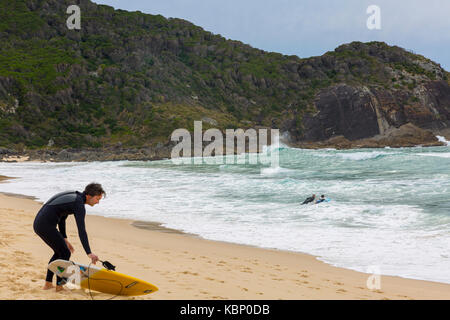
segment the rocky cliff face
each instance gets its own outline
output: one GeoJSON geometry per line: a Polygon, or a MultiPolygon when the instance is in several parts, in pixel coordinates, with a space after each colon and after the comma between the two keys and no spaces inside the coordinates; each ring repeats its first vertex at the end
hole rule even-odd
{"type": "Polygon", "coordinates": [[[328,53],[320,58],[312,58],[320,61],[317,69],[323,69],[323,58],[327,56],[328,69],[335,70],[340,83],[319,90],[315,96],[313,111],[305,114],[302,123],[303,132],[296,142],[300,145],[332,145],[338,141],[347,147],[364,146],[407,146],[416,144],[429,145],[440,145],[435,135],[444,135],[450,127],[450,89],[447,72],[434,62],[396,47],[390,47],[381,43],[352,43],[338,48],[332,53],[328,53]],[[352,59],[337,60],[344,53],[352,59]],[[370,81],[375,75],[376,81],[370,81]],[[369,81],[357,81],[365,78],[369,81]],[[373,65],[377,65],[376,71],[373,65]]]}
{"type": "Polygon", "coordinates": [[[399,145],[399,141],[390,141],[389,136],[393,130],[410,123],[417,130],[409,133],[410,141],[405,137],[404,144],[408,146],[413,139],[417,144],[439,145],[435,136],[450,126],[450,88],[445,81],[430,81],[416,87],[412,92],[397,90],[387,90],[383,88],[369,88],[365,86],[350,86],[346,84],[341,84],[324,89],[319,92],[314,102],[317,109],[317,113],[305,115],[303,123],[305,132],[302,138],[302,142],[315,142],[320,141],[324,142],[334,137],[341,136],[347,140],[352,141],[376,137],[379,146],[388,145],[399,145]],[[422,134],[424,129],[430,131],[429,135],[422,134]]]}

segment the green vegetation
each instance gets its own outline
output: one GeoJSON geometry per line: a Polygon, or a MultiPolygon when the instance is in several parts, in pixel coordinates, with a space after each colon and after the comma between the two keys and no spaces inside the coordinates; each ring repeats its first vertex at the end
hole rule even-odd
{"type": "Polygon", "coordinates": [[[45,21],[40,18],[38,14],[29,10],[29,9],[26,5],[26,1],[11,0],[9,1],[2,0],[0,3],[0,32],[11,33],[15,36],[30,36],[45,25],[45,21]]]}
{"type": "Polygon", "coordinates": [[[13,48],[7,48],[0,50],[0,75],[13,78],[23,87],[33,87],[35,90],[45,94],[53,94],[65,87],[64,85],[59,85],[55,83],[55,79],[59,76],[65,76],[65,72],[58,72],[55,67],[60,64],[73,64],[77,61],[64,50],[49,46],[45,41],[32,39],[13,48]]]}
{"type": "MultiPolygon", "coordinates": [[[[314,99],[320,90],[342,82],[352,84],[403,90],[413,90],[416,83],[404,78],[403,74],[423,76],[423,79],[436,79],[437,75],[425,69],[415,62],[432,63],[428,60],[397,47],[392,47],[380,42],[346,44],[322,56],[305,59],[256,49],[237,41],[228,40],[181,19],[167,19],[162,16],[116,10],[108,6],[84,2],[80,5],[82,14],[82,30],[68,30],[65,24],[67,18],[66,9],[72,2],[68,0],[0,0],[0,142],[0,146],[35,148],[46,147],[51,138],[55,147],[99,147],[120,142],[126,145],[140,146],[166,140],[175,128],[193,129],[193,121],[207,117],[215,120],[219,129],[256,126],[277,126],[288,120],[296,123],[292,133],[301,135],[303,114],[314,111],[314,99]],[[387,70],[387,66],[403,75],[394,77],[387,70]]],[[[448,73],[444,72],[444,80],[449,81],[448,73]]],[[[204,130],[211,126],[204,122],[204,130]]]]}

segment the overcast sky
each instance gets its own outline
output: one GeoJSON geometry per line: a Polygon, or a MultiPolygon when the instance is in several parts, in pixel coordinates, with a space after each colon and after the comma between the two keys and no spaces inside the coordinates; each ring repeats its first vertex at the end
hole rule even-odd
{"type": "Polygon", "coordinates": [[[341,44],[353,41],[381,41],[407,49],[431,59],[450,72],[450,0],[219,0],[92,0],[99,4],[106,4],[118,9],[141,12],[185,19],[215,34],[220,34],[228,39],[239,40],[256,48],[291,55],[296,55],[302,58],[319,55],[333,50],[341,44]],[[371,5],[377,5],[380,10],[381,29],[370,30],[367,26],[367,20],[373,15],[366,10],[371,5]]]}

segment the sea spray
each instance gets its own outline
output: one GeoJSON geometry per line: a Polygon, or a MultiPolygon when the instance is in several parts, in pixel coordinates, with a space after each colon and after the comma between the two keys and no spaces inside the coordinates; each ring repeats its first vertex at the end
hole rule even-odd
{"type": "Polygon", "coordinates": [[[436,137],[439,141],[444,143],[445,144],[447,145],[445,146],[450,146],[450,141],[446,140],[445,137],[441,136],[436,136],[436,137]]]}

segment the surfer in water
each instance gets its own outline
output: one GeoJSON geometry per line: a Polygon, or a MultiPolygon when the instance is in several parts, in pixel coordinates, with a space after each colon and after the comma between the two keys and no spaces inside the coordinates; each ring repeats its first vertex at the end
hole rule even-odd
{"type": "MultiPolygon", "coordinates": [[[[57,194],[47,201],[39,211],[36,216],[33,227],[35,232],[54,252],[49,262],[59,259],[68,260],[74,251],[73,247],[67,239],[66,228],[66,219],[69,214],[73,214],[75,218],[78,230],[79,237],[86,253],[94,265],[99,259],[90,249],[88,238],[85,227],[85,214],[86,216],[85,204],[92,206],[96,205],[106,194],[101,185],[96,183],[92,183],[86,186],[85,190],[81,193],[77,191],[68,191],[57,194]]],[[[46,282],[43,289],[46,290],[53,288],[52,282],[54,274],[51,270],[47,270],[46,282]]],[[[57,277],[56,291],[61,291],[64,283],[62,278],[57,277]]]]}
{"type": "Polygon", "coordinates": [[[326,199],[324,195],[320,195],[322,196],[316,201],[316,204],[326,201],[326,199]]]}
{"type": "Polygon", "coordinates": [[[311,197],[309,197],[303,201],[302,205],[305,204],[307,204],[314,201],[316,197],[314,193],[311,197]]]}

